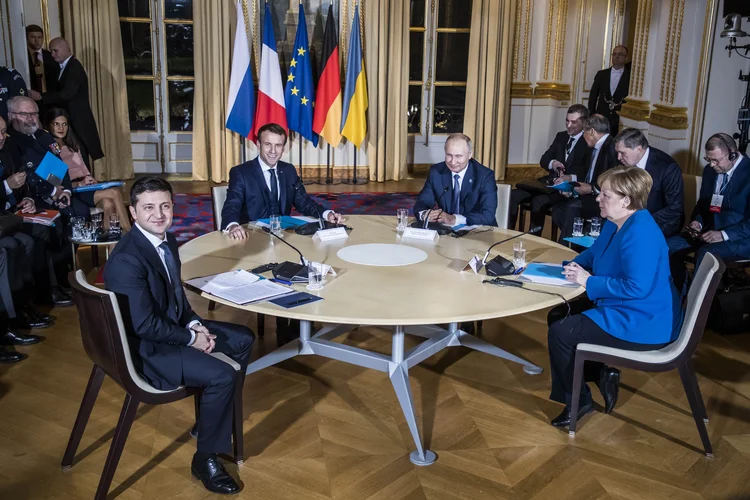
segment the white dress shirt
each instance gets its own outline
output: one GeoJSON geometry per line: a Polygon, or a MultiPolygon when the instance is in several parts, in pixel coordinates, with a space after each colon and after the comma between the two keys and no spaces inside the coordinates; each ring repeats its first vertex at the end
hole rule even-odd
{"type": "Polygon", "coordinates": [[[610,91],[611,95],[614,95],[624,72],[624,67],[618,70],[613,67],[612,66],[610,76],[610,91]]]}
{"type": "MultiPolygon", "coordinates": [[[[453,172],[449,170],[451,179],[450,181],[452,187],[455,181],[454,177],[457,173],[459,176],[458,182],[459,186],[459,192],[461,191],[464,179],[468,169],[468,164],[459,172],[453,172]]],[[[453,214],[456,218],[455,222],[453,226],[464,225],[466,224],[466,216],[459,214],[453,214]]],[[[424,220],[425,215],[430,210],[422,210],[419,215],[420,220],[424,220]]],[[[453,196],[452,192],[450,196],[453,196]]]]}
{"type": "Polygon", "coordinates": [[[69,61],[72,57],[72,55],[67,58],[61,63],[60,64],[60,70],[58,76],[58,81],[59,81],[69,61]]]}
{"type": "MultiPolygon", "coordinates": [[[[589,170],[595,167],[598,157],[600,151],[603,144],[607,138],[611,134],[604,134],[597,142],[594,147],[591,158],[591,162],[589,166],[589,170]]],[[[577,177],[575,174],[571,174],[572,181],[575,182],[577,181],[577,177]]],[[[588,178],[588,170],[586,176],[588,178]]]]}
{"type": "Polygon", "coordinates": [[[649,156],[650,152],[650,148],[646,148],[645,152],[642,158],[641,159],[635,166],[641,169],[645,170],[649,156]]]}
{"type": "MultiPolygon", "coordinates": [[[[566,151],[565,157],[565,161],[567,161],[569,154],[572,153],[572,152],[576,145],[578,141],[582,136],[583,135],[583,131],[580,132],[574,136],[572,136],[573,140],[573,143],[572,143],[570,148],[570,153],[566,151]]],[[[552,165],[554,161],[558,161],[553,159],[549,162],[548,166],[548,170],[552,170],[552,165]]],[[[567,148],[567,141],[566,143],[566,148],[567,148]]],[[[568,140],[569,140],[571,136],[570,135],[568,140]]]]}
{"type": "MultiPolygon", "coordinates": [[[[133,225],[140,230],[146,238],[154,247],[163,265],[171,284],[174,277],[170,276],[168,266],[167,266],[163,249],[161,248],[161,244],[165,242],[167,238],[161,239],[140,227],[137,222],[133,225]]],[[[203,324],[198,320],[192,320],[187,326],[188,330],[191,335],[191,340],[188,345],[188,346],[192,345],[195,340],[195,333],[192,329],[194,326],[203,324]]],[[[180,280],[180,277],[176,278],[180,280]]]]}

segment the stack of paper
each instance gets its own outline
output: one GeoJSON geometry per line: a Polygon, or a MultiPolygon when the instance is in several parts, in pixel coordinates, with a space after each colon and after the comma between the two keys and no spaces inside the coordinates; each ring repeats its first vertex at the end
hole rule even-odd
{"type": "Polygon", "coordinates": [[[53,210],[42,210],[35,213],[24,213],[20,210],[15,213],[19,216],[22,217],[25,223],[32,223],[41,224],[47,226],[53,226],[55,221],[60,215],[59,211],[53,210]]]}
{"type": "Polygon", "coordinates": [[[243,270],[238,270],[205,277],[196,278],[186,281],[186,283],[219,298],[241,305],[281,296],[290,293],[295,293],[292,289],[269,280],[262,279],[258,276],[243,270]]]}
{"type": "MultiPolygon", "coordinates": [[[[313,222],[318,222],[319,219],[311,217],[301,216],[280,216],[281,229],[285,229],[296,228],[308,223],[313,222]]],[[[257,220],[255,224],[259,227],[270,227],[270,219],[268,218],[257,220]]]]}
{"type": "Polygon", "coordinates": [[[519,277],[519,281],[523,281],[540,284],[571,287],[577,287],[578,283],[568,282],[562,274],[563,268],[562,264],[542,263],[532,263],[528,264],[524,271],[519,277]]]}

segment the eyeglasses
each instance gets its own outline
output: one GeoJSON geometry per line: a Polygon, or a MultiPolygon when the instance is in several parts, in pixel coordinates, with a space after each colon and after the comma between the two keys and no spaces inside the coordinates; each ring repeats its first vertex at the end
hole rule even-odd
{"type": "Polygon", "coordinates": [[[718,159],[712,159],[707,156],[704,156],[704,160],[711,165],[718,165],[724,158],[728,157],[731,152],[729,152],[726,154],[718,159]]]}
{"type": "Polygon", "coordinates": [[[34,117],[38,116],[40,112],[10,112],[10,114],[20,115],[21,116],[25,118],[34,117]]]}

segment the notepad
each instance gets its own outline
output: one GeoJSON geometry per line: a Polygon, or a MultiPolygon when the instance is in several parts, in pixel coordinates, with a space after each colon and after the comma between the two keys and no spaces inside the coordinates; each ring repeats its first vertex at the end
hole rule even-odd
{"type": "Polygon", "coordinates": [[[124,185],[123,181],[110,181],[94,184],[86,185],[82,185],[72,188],[72,192],[87,192],[107,189],[124,185]]]}
{"type": "Polygon", "coordinates": [[[47,151],[42,161],[36,169],[35,172],[38,176],[55,186],[60,186],[64,178],[68,171],[68,166],[58,157],[50,152],[47,151]]]}
{"type": "Polygon", "coordinates": [[[575,187],[571,182],[565,181],[558,184],[549,186],[550,188],[563,192],[573,192],[574,187],[575,187]]]}
{"type": "MultiPolygon", "coordinates": [[[[316,218],[301,216],[280,216],[281,228],[284,229],[296,228],[308,223],[313,222],[318,222],[318,219],[316,218]]],[[[270,218],[265,218],[263,219],[258,219],[255,224],[260,227],[270,227],[270,218]]]]}
{"type": "Polygon", "coordinates": [[[577,283],[568,282],[562,274],[563,268],[562,264],[544,263],[535,263],[533,262],[528,264],[526,268],[518,279],[522,281],[540,284],[549,285],[571,287],[578,287],[577,283]]]}
{"type": "Polygon", "coordinates": [[[590,236],[584,236],[580,237],[567,237],[563,239],[569,242],[583,247],[588,248],[592,246],[596,240],[590,236]]]}

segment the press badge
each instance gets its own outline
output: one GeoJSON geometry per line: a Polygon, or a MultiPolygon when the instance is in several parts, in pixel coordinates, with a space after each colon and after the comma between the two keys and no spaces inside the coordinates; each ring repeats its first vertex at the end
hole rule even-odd
{"type": "Polygon", "coordinates": [[[713,194],[711,199],[710,210],[712,212],[716,213],[720,213],[723,200],[723,195],[717,194],[713,194]]]}

